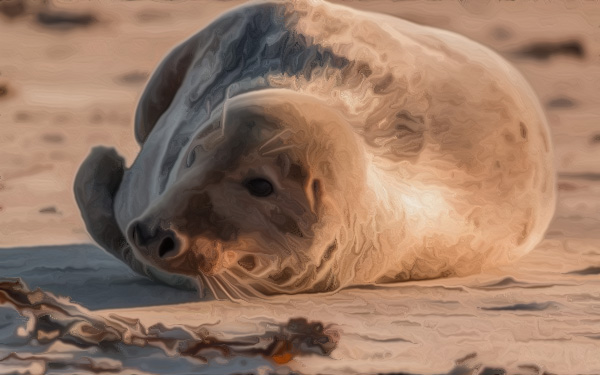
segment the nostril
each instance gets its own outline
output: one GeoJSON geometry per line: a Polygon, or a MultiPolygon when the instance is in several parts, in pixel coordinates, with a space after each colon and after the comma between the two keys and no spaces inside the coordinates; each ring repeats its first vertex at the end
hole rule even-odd
{"type": "Polygon", "coordinates": [[[146,242],[147,242],[144,234],[143,229],[139,223],[135,223],[132,227],[131,233],[131,237],[132,241],[135,246],[140,247],[145,246],[146,242]]]}
{"type": "Polygon", "coordinates": [[[172,237],[168,236],[168,237],[164,238],[160,244],[159,246],[158,253],[159,257],[163,258],[164,257],[169,253],[176,249],[176,243],[172,237]]]}
{"type": "Polygon", "coordinates": [[[140,221],[132,224],[129,234],[129,241],[139,252],[145,256],[160,258],[165,258],[172,257],[178,254],[181,246],[180,240],[175,232],[168,228],[164,228],[159,225],[150,226],[146,223],[140,221]]]}

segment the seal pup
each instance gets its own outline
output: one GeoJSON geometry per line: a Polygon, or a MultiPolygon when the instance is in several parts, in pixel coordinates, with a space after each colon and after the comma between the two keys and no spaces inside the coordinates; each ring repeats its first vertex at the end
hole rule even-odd
{"type": "Polygon", "coordinates": [[[75,195],[89,233],[100,245],[139,272],[172,285],[189,286],[192,279],[218,296],[237,296],[332,291],[349,285],[392,282],[469,274],[512,261],[531,250],[540,241],[553,214],[556,193],[552,151],[547,124],[537,98],[522,76],[496,53],[462,36],[389,16],[360,11],[315,0],[301,0],[288,2],[268,1],[253,3],[231,10],[173,50],[152,75],[137,107],[134,132],[142,150],[129,169],[114,149],[95,147],[81,167],[75,180],[75,195]]]}

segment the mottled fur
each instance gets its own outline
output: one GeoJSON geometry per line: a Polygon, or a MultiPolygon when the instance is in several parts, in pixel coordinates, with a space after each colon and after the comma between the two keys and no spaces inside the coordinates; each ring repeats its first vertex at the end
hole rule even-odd
{"type": "Polygon", "coordinates": [[[555,183],[547,124],[534,93],[518,72],[494,52],[461,36],[383,15],[362,12],[322,2],[301,0],[289,2],[260,2],[231,10],[171,52],[154,73],[141,99],[136,116],[136,136],[143,149],[128,170],[113,150],[95,149],[76,177],[76,195],[90,234],[101,245],[139,271],[167,282],[182,285],[182,277],[200,280],[217,294],[240,295],[328,291],[349,285],[468,274],[515,259],[531,250],[541,239],[554,211],[555,183]],[[276,193],[260,199],[247,193],[243,181],[258,177],[270,180],[276,193]],[[161,245],[173,251],[164,257],[161,245]],[[165,230],[173,238],[163,242],[165,230]]]}

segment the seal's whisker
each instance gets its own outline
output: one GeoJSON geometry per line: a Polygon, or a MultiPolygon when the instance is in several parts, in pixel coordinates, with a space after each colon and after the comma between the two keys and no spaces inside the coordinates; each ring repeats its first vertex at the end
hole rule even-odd
{"type": "Polygon", "coordinates": [[[284,136],[293,132],[291,129],[287,129],[280,132],[265,142],[260,146],[258,150],[259,154],[264,155],[280,150],[287,149],[294,147],[294,145],[280,146],[280,143],[273,144],[284,136]],[[269,145],[276,148],[269,149],[269,145]]]}
{"type": "Polygon", "coordinates": [[[196,278],[192,279],[195,281],[197,291],[198,291],[199,298],[202,299],[206,296],[206,283],[203,279],[202,275],[200,273],[196,278]]]}
{"type": "Polygon", "coordinates": [[[214,278],[215,283],[217,283],[223,293],[227,298],[228,299],[233,301],[238,299],[234,291],[227,288],[227,283],[223,280],[221,279],[220,275],[215,275],[214,278]]]}
{"type": "Polygon", "coordinates": [[[243,294],[238,287],[237,288],[235,281],[233,284],[230,279],[231,278],[227,278],[227,274],[225,273],[221,273],[223,274],[219,274],[219,278],[220,284],[224,286],[224,288],[227,287],[231,295],[235,297],[236,299],[240,299],[243,294]]]}
{"type": "Polygon", "coordinates": [[[210,277],[210,281],[213,287],[213,292],[217,300],[224,300],[222,299],[234,300],[234,298],[231,293],[232,292],[228,291],[224,283],[222,283],[219,277],[219,275],[214,275],[210,277]]]}
{"type": "Polygon", "coordinates": [[[291,145],[287,145],[289,146],[283,146],[276,148],[275,148],[265,151],[258,150],[262,156],[268,156],[272,154],[277,154],[282,152],[283,151],[297,147],[298,146],[291,145]]]}
{"type": "Polygon", "coordinates": [[[227,281],[229,286],[236,292],[239,299],[245,300],[249,297],[257,297],[253,290],[240,286],[244,284],[236,276],[227,271],[222,274],[222,278],[227,281]]]}
{"type": "Polygon", "coordinates": [[[202,274],[201,274],[203,279],[206,283],[207,287],[208,287],[212,294],[215,299],[218,299],[218,295],[214,285],[213,286],[212,278],[206,276],[202,274]]]}

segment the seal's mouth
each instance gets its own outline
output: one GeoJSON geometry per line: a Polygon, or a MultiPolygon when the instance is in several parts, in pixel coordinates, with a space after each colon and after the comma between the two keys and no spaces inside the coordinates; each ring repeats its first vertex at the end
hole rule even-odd
{"type": "Polygon", "coordinates": [[[219,241],[196,241],[186,252],[183,256],[174,259],[169,262],[170,267],[175,268],[179,273],[179,270],[186,269],[193,274],[198,274],[200,273],[209,276],[217,274],[223,267],[222,262],[223,248],[223,244],[219,241]]]}
{"type": "Polygon", "coordinates": [[[129,243],[138,258],[148,265],[170,273],[194,277],[201,275],[210,277],[219,273],[226,265],[226,258],[223,253],[223,244],[219,241],[199,240],[191,241],[179,235],[167,236],[157,241],[145,241],[139,230],[130,229],[129,243]]]}
{"type": "Polygon", "coordinates": [[[186,239],[174,230],[169,227],[166,228],[160,225],[149,226],[140,220],[132,223],[129,227],[127,233],[127,239],[135,254],[151,265],[162,268],[174,259],[183,256],[187,247],[186,239]]]}

